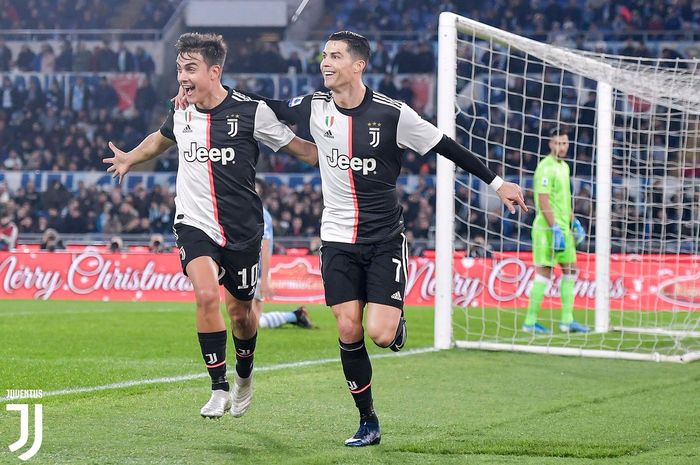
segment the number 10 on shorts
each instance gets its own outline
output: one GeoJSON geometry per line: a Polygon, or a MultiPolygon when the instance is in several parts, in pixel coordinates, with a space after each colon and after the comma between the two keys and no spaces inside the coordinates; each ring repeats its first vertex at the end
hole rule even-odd
{"type": "Polygon", "coordinates": [[[259,264],[257,263],[250,268],[250,274],[248,274],[248,269],[244,268],[236,273],[241,277],[241,285],[238,285],[238,289],[244,289],[256,286],[258,279],[258,274],[259,264]],[[250,285],[248,283],[250,275],[250,285]]]}

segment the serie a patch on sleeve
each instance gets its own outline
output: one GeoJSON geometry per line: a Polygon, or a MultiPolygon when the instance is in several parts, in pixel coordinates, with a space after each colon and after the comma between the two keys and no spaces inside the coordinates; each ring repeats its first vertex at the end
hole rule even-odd
{"type": "Polygon", "coordinates": [[[299,96],[289,100],[288,105],[289,107],[293,107],[299,105],[303,100],[303,96],[299,96]]]}

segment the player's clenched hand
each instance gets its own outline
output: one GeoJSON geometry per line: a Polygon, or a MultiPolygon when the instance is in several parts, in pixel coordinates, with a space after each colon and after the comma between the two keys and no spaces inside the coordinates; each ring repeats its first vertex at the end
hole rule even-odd
{"type": "Polygon", "coordinates": [[[505,181],[498,190],[497,193],[502,202],[503,202],[511,213],[515,213],[515,204],[519,205],[521,209],[526,212],[529,210],[525,204],[521,189],[517,184],[505,181]]]}
{"type": "Polygon", "coordinates": [[[183,87],[179,86],[178,94],[172,99],[174,106],[175,110],[184,110],[190,104],[187,100],[185,92],[183,87]]]}
{"type": "Polygon", "coordinates": [[[112,158],[104,158],[103,163],[112,165],[106,171],[113,174],[113,178],[119,177],[119,183],[121,183],[123,177],[129,172],[131,165],[128,154],[119,149],[110,141],[109,146],[114,155],[112,158]]]}

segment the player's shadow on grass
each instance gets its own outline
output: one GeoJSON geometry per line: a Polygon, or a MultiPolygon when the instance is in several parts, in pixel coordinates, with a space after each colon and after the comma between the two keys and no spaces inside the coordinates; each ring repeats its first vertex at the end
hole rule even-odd
{"type": "Polygon", "coordinates": [[[231,442],[218,443],[207,448],[223,455],[228,455],[233,458],[237,458],[237,463],[252,463],[245,460],[248,456],[251,460],[260,460],[261,455],[267,455],[271,451],[275,451],[275,454],[293,454],[294,449],[290,447],[290,443],[286,440],[280,440],[278,436],[257,431],[243,431],[241,427],[237,426],[231,433],[231,442]]]}
{"type": "Polygon", "coordinates": [[[461,438],[452,437],[448,440],[444,439],[436,439],[429,441],[422,441],[418,444],[412,443],[399,444],[390,449],[395,451],[439,455],[499,455],[537,457],[551,457],[597,459],[617,458],[627,456],[633,456],[648,451],[649,447],[639,443],[633,443],[623,444],[611,442],[593,442],[549,440],[490,439],[469,437],[461,438]]]}

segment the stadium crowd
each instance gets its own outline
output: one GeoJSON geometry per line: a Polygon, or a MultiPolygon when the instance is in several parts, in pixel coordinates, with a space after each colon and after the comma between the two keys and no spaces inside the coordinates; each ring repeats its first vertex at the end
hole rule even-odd
{"type": "Polygon", "coordinates": [[[30,43],[23,43],[16,57],[0,35],[0,72],[38,72],[43,73],[66,72],[139,72],[151,75],[155,70],[155,64],[152,57],[141,46],[137,46],[132,49],[123,42],[118,43],[114,50],[110,41],[105,39],[102,43],[90,48],[83,42],[78,42],[74,50],[72,41],[66,39],[61,42],[58,52],[47,42],[34,49],[30,43]]]}
{"type": "Polygon", "coordinates": [[[145,78],[136,93],[133,112],[125,113],[118,109],[119,95],[106,77],[90,79],[76,77],[66,93],[55,79],[45,92],[36,79],[30,78],[19,84],[6,75],[2,79],[0,90],[0,166],[5,170],[61,170],[76,171],[103,170],[101,159],[109,140],[128,149],[135,147],[149,130],[151,116],[158,103],[155,90],[149,79],[145,78]]]}
{"type": "MultiPolygon", "coordinates": [[[[120,13],[129,9],[128,1],[121,2],[106,0],[0,0],[0,30],[34,29],[38,30],[59,29],[115,29],[119,28],[120,13]]],[[[181,0],[148,0],[137,4],[143,4],[138,16],[139,20],[136,24],[135,28],[151,29],[163,27],[181,0]]]]}
{"type": "MultiPolygon", "coordinates": [[[[91,49],[83,43],[63,40],[57,53],[47,44],[26,43],[15,57],[0,36],[0,72],[141,72],[147,75],[137,91],[133,111],[117,111],[118,95],[108,77],[74,75],[64,81],[54,80],[44,89],[38,79],[12,74],[2,74],[0,90],[0,167],[4,170],[103,171],[102,159],[109,140],[128,151],[157,126],[159,99],[149,77],[155,69],[153,59],[140,47],[133,50],[120,41],[115,48],[107,40],[91,49]]],[[[383,76],[376,89],[412,106],[414,96],[409,75],[435,72],[435,44],[429,40],[440,10],[471,12],[475,19],[517,31],[588,30],[601,31],[698,29],[698,3],[681,0],[674,2],[537,1],[495,0],[486,9],[480,1],[408,0],[341,2],[327,1],[335,7],[333,29],[364,23],[369,30],[417,32],[418,41],[375,42],[368,71],[383,76]]],[[[506,178],[531,173],[545,150],[541,137],[540,120],[560,120],[577,125],[573,147],[572,175],[591,180],[595,170],[591,155],[594,142],[595,94],[592,85],[582,100],[565,74],[514,54],[482,53],[473,64],[460,60],[458,72],[472,81],[488,82],[489,106],[472,105],[459,114],[458,125],[470,130],[459,134],[460,141],[491,164],[492,168],[506,178]],[[503,75],[515,76],[541,72],[542,83],[523,78],[503,79],[503,75]]],[[[74,193],[57,183],[45,192],[37,192],[31,183],[13,193],[0,183],[0,210],[24,233],[82,233],[120,234],[169,233],[174,206],[171,190],[159,186],[150,192],[141,186],[128,193],[115,189],[106,192],[84,184],[74,193]]],[[[514,218],[485,210],[475,191],[463,187],[457,195],[458,233],[477,246],[475,254],[485,254],[489,242],[500,241],[505,248],[529,239],[533,212],[514,218]]],[[[665,163],[676,161],[680,140],[660,136],[676,123],[659,116],[651,128],[647,120],[634,121],[634,116],[617,122],[616,141],[630,141],[641,149],[632,158],[626,153],[614,153],[615,173],[659,174],[665,163]]],[[[228,73],[269,73],[316,74],[321,57],[320,49],[285,48],[275,41],[239,40],[226,63],[228,73]]],[[[84,28],[102,24],[85,22],[97,11],[102,19],[113,17],[115,1],[93,0],[66,2],[0,0],[0,23],[9,28],[41,27],[49,17],[68,17],[65,23],[55,22],[55,27],[84,28]],[[37,18],[36,9],[47,13],[37,18]]],[[[317,236],[322,205],[320,192],[309,186],[297,191],[285,185],[270,184],[265,201],[273,217],[276,236],[297,238],[317,236]]],[[[435,173],[435,153],[421,157],[410,151],[405,153],[402,175],[420,175],[418,187],[399,190],[409,239],[433,239],[435,189],[426,180],[435,173]]],[[[696,213],[685,207],[638,210],[639,203],[651,204],[652,194],[614,205],[614,234],[619,237],[659,237],[660,232],[641,230],[640,224],[652,217],[685,233],[696,213]]],[[[630,39],[613,50],[605,43],[595,43],[595,51],[615,51],[634,56],[680,58],[693,50],[658,49],[630,39]]],[[[257,170],[262,173],[306,172],[315,170],[282,153],[277,155],[264,148],[257,170]]],[[[144,1],[139,27],[154,27],[165,22],[179,1],[160,2],[144,1]]],[[[593,195],[589,186],[577,191],[575,208],[586,228],[592,232],[593,195]]],[[[156,169],[174,172],[178,162],[174,152],[160,159],[156,169]]],[[[253,79],[243,82],[241,87],[271,95],[253,79]]],[[[575,35],[577,48],[588,48],[581,35],[575,35]]],[[[677,199],[687,200],[700,194],[678,194],[677,199]]],[[[534,205],[530,189],[526,189],[527,205],[534,205]]],[[[459,53],[472,53],[465,45],[459,53]]]]}
{"type": "Polygon", "coordinates": [[[467,16],[475,20],[519,34],[542,35],[559,31],[574,33],[579,31],[600,32],[627,32],[700,31],[700,4],[691,0],[660,1],[650,0],[622,1],[590,0],[497,0],[486,2],[475,0],[360,0],[353,2],[338,0],[327,0],[327,4],[335,8],[327,14],[330,23],[329,32],[346,29],[352,25],[363,24],[370,37],[394,38],[401,39],[408,35],[431,36],[436,33],[437,17],[441,11],[450,11],[467,16]]]}

